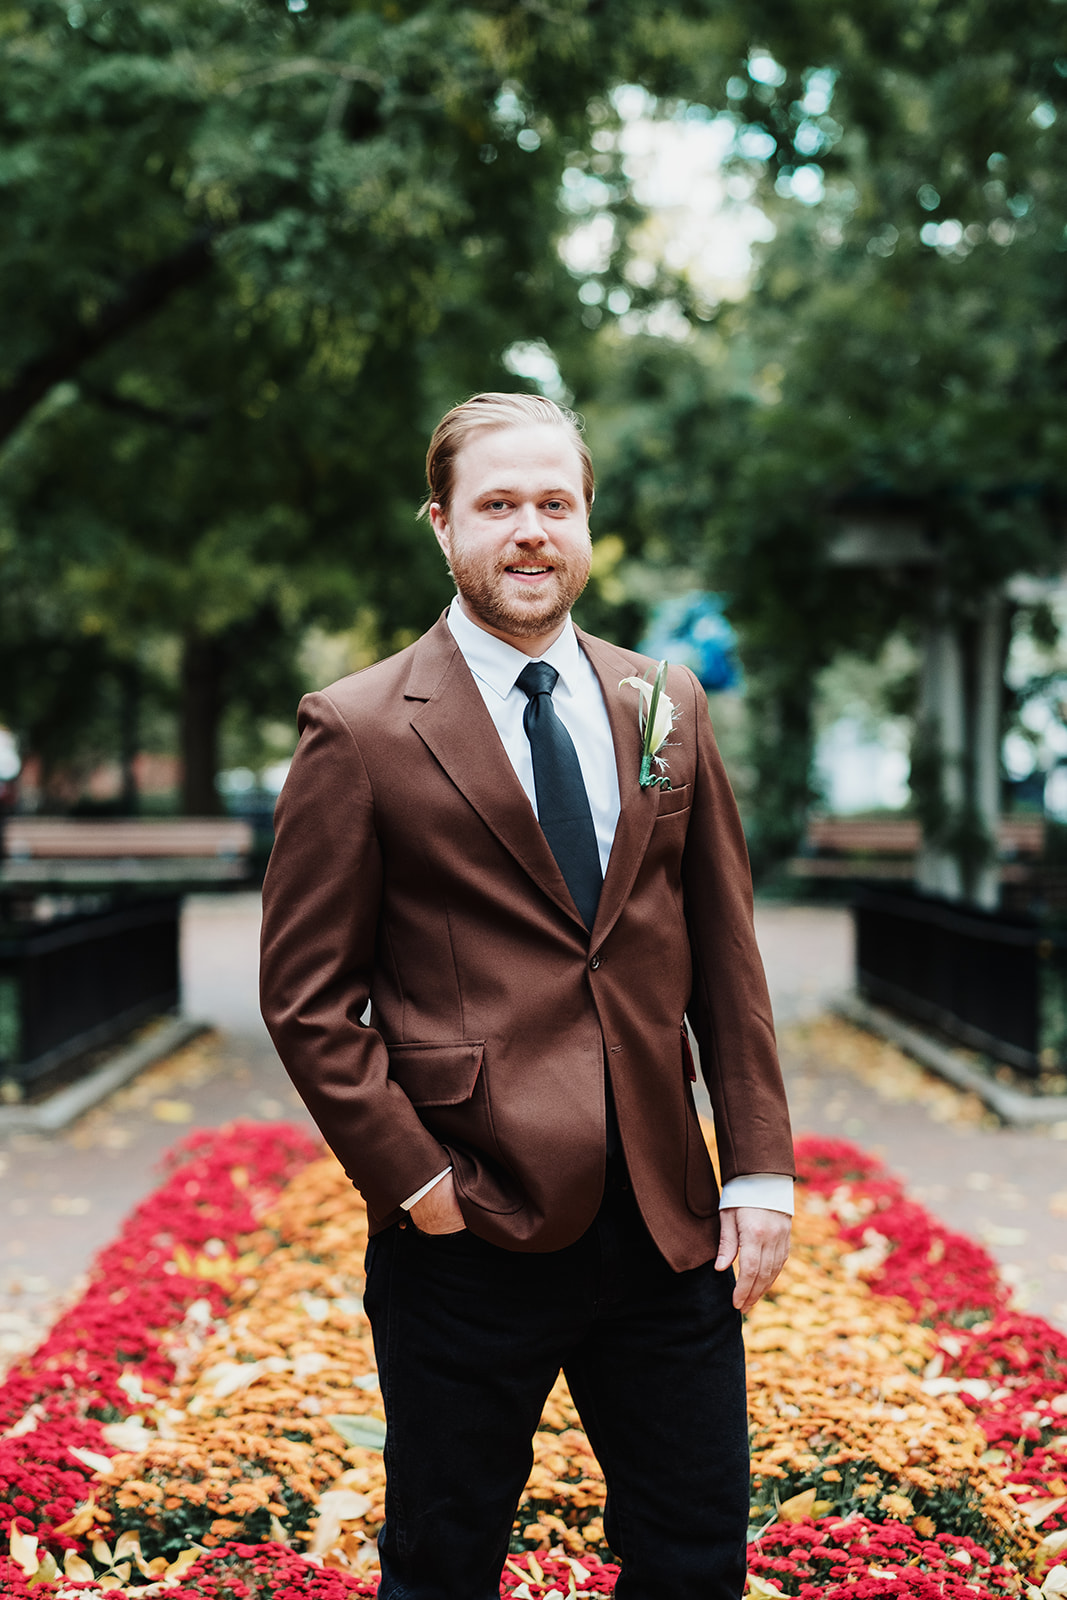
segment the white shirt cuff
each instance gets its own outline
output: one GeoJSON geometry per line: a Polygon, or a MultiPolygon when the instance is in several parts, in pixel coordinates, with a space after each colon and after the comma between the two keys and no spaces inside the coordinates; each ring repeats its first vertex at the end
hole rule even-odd
{"type": "Polygon", "coordinates": [[[452,1171],[451,1164],[433,1178],[407,1199],[400,1203],[400,1209],[408,1211],[427,1194],[446,1176],[452,1171]]]}
{"type": "Polygon", "coordinates": [[[778,1174],[762,1173],[735,1177],[723,1186],[719,1210],[743,1206],[778,1211],[792,1216],[794,1212],[793,1178],[778,1174]]]}

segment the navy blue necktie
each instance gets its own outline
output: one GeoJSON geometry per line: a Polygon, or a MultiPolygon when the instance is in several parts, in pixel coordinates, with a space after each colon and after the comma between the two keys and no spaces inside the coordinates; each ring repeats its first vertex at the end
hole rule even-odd
{"type": "Polygon", "coordinates": [[[515,681],[529,698],[522,722],[531,747],[539,822],[587,929],[592,928],[603,882],[599,851],[587,793],[573,742],[554,710],[551,694],[558,680],[557,670],[543,660],[527,664],[515,681]]]}

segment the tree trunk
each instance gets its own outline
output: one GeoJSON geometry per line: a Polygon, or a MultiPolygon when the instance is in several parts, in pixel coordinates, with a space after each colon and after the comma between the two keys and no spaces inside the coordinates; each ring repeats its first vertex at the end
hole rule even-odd
{"type": "Polygon", "coordinates": [[[222,712],[223,650],[220,641],[191,632],[184,640],[181,677],[182,699],[181,709],[182,809],[186,815],[218,815],[222,809],[216,786],[220,721],[222,712]]]}

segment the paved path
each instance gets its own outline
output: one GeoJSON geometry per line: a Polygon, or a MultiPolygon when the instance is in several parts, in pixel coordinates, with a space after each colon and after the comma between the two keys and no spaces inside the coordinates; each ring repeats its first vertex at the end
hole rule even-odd
{"type": "MultiPolygon", "coordinates": [[[[234,1118],[307,1120],[259,1020],[256,996],[257,896],[239,895],[191,898],[183,922],[183,980],[187,1013],[212,1022],[221,1031],[148,1072],[62,1135],[0,1138],[0,1354],[23,1346],[50,1320],[57,1295],[71,1292],[95,1251],[112,1238],[123,1216],[154,1185],[156,1164],[166,1149],[191,1126],[217,1126],[234,1118]]],[[[778,1019],[786,1025],[784,1056],[798,1132],[835,1133],[876,1149],[947,1222],[984,1237],[1015,1278],[1029,1305],[1067,1325],[1067,1222],[1052,1203],[1067,1190],[1067,1146],[1048,1133],[1021,1133],[967,1122],[961,1099],[880,1046],[867,1046],[868,1060],[846,1060],[851,1030],[827,1028],[816,1020],[828,1001],[848,987],[851,971],[851,936],[848,915],[834,909],[761,906],[756,919],[778,1019]]]]}

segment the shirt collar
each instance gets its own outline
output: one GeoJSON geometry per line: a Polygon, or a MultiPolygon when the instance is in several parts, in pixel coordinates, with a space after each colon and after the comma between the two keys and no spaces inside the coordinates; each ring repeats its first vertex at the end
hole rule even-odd
{"type": "Polygon", "coordinates": [[[580,669],[580,651],[576,634],[569,615],[560,635],[540,658],[531,658],[471,621],[462,609],[457,596],[452,602],[447,614],[447,623],[466,662],[473,674],[503,699],[510,693],[520,672],[533,659],[544,660],[554,667],[570,693],[577,689],[580,669]]]}

